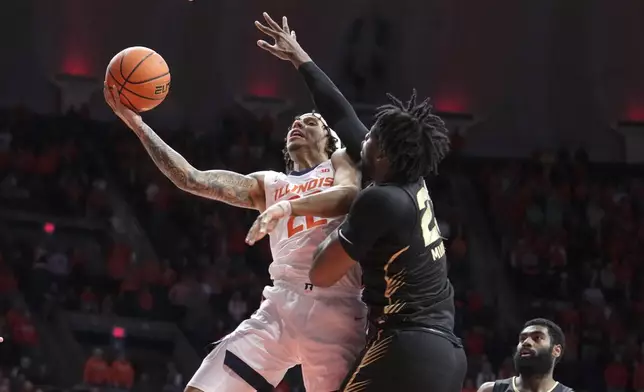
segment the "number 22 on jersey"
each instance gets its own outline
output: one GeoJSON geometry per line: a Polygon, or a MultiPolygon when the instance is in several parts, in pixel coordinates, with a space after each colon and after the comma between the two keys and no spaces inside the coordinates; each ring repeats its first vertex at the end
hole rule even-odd
{"type": "Polygon", "coordinates": [[[430,202],[430,199],[428,191],[425,185],[418,190],[416,197],[419,208],[422,213],[421,220],[421,227],[424,244],[426,247],[440,239],[441,237],[437,222],[434,222],[433,228],[430,231],[430,226],[435,219],[433,213],[430,202]]]}
{"type": "MultiPolygon", "coordinates": [[[[287,238],[290,238],[295,235],[299,233],[328,223],[328,219],[322,219],[311,216],[291,216],[287,222],[287,238]],[[299,222],[301,220],[305,221],[302,223],[296,224],[296,218],[299,222]]],[[[293,200],[298,199],[302,196],[296,195],[287,200],[293,200]]],[[[315,194],[321,192],[319,189],[308,194],[315,194]]]]}

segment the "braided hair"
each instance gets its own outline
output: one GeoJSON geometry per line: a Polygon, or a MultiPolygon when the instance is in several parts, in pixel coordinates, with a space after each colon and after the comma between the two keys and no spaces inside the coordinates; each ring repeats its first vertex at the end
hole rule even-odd
{"type": "Polygon", "coordinates": [[[390,94],[386,95],[392,103],[379,107],[375,116],[376,121],[370,134],[377,142],[381,150],[389,160],[390,166],[390,174],[394,180],[404,182],[413,182],[423,177],[438,173],[438,166],[450,150],[450,142],[447,129],[443,120],[438,116],[432,113],[433,108],[429,102],[429,97],[420,103],[416,102],[417,93],[414,88],[411,98],[406,104],[390,94]]]}
{"type": "MultiPolygon", "coordinates": [[[[322,128],[326,131],[327,135],[327,140],[325,148],[325,152],[329,158],[335,152],[338,148],[338,144],[339,140],[332,134],[331,129],[322,118],[319,114],[314,111],[310,112],[321,122],[322,128]]],[[[286,173],[291,173],[294,169],[294,163],[290,156],[290,155],[285,143],[283,150],[282,149],[286,169],[286,173]]],[[[287,130],[290,131],[290,128],[287,130]]]]}

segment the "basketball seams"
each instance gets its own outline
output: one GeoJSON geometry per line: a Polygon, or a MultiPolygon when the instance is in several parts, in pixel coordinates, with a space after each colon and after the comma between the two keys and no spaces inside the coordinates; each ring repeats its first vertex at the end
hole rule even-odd
{"type": "Polygon", "coordinates": [[[170,74],[169,70],[168,72],[152,78],[140,81],[132,82],[133,81],[128,81],[129,84],[136,85],[142,84],[156,80],[164,77],[169,75],[170,74]]]}
{"type": "Polygon", "coordinates": [[[123,84],[122,84],[120,89],[119,90],[119,95],[121,94],[122,90],[122,89],[127,82],[127,78],[125,76],[123,72],[123,66],[125,55],[125,53],[122,53],[120,57],[120,60],[119,71],[123,80],[123,84]]]}
{"type": "Polygon", "coordinates": [[[149,100],[155,101],[159,100],[163,100],[166,98],[152,98],[141,95],[129,89],[120,83],[118,81],[114,76],[110,69],[109,74],[115,82],[120,88],[121,86],[121,90],[124,90],[138,97],[149,100]]]}
{"type": "MultiPolygon", "coordinates": [[[[121,84],[116,78],[113,73],[111,69],[108,69],[108,73],[114,82],[118,85],[119,89],[119,97],[120,97],[124,98],[127,102],[128,103],[122,102],[126,107],[127,107],[136,112],[139,112],[139,110],[131,101],[125,94],[121,94],[122,89],[124,84],[121,84]]],[[[130,91],[128,90],[126,89],[126,91],[130,91]]]]}
{"type": "MultiPolygon", "coordinates": [[[[138,82],[136,75],[137,73],[146,75],[146,71],[149,67],[151,63],[154,68],[159,58],[163,63],[163,59],[156,52],[152,52],[147,55],[133,68],[131,73],[128,76],[128,83],[134,83],[138,82]]],[[[166,67],[167,70],[167,64],[166,67]]]]}
{"type": "Polygon", "coordinates": [[[125,55],[126,54],[122,53],[119,60],[120,60],[119,71],[123,80],[126,80],[125,76],[123,72],[123,64],[125,55]]]}
{"type": "Polygon", "coordinates": [[[118,80],[114,74],[113,74],[111,69],[108,69],[109,76],[111,77],[118,86],[120,88],[123,83],[118,80]]]}
{"type": "Polygon", "coordinates": [[[124,50],[118,58],[114,59],[113,66],[108,67],[108,75],[118,87],[119,96],[125,98],[122,101],[125,106],[138,112],[145,111],[157,106],[159,104],[154,102],[160,102],[164,100],[167,94],[159,98],[157,95],[151,96],[154,85],[161,83],[169,84],[170,80],[170,71],[164,59],[157,53],[150,49],[141,47],[144,51],[136,50],[124,50]],[[132,81],[135,77],[136,72],[141,73],[145,80],[132,81]],[[133,60],[138,62],[134,65],[130,59],[126,64],[126,58],[127,54],[135,57],[133,60]],[[153,57],[153,63],[146,63],[144,62],[153,57]],[[164,72],[157,76],[149,77],[157,72],[164,72]],[[122,82],[117,79],[120,73],[122,82]],[[117,67],[116,61],[118,61],[118,66],[119,70],[113,69],[117,67]],[[126,66],[131,69],[129,71],[125,69],[126,66]],[[132,85],[128,89],[127,83],[132,85]],[[140,110],[137,106],[141,106],[140,110]]]}
{"type": "Polygon", "coordinates": [[[143,62],[133,69],[131,74],[128,77],[128,84],[143,84],[149,81],[159,79],[170,74],[169,68],[164,59],[157,53],[153,52],[151,56],[143,62]],[[154,73],[150,76],[150,69],[154,69],[154,73]],[[142,77],[146,80],[141,80],[142,77]]]}
{"type": "Polygon", "coordinates": [[[130,72],[127,77],[124,77],[122,68],[124,59],[127,54],[128,53],[124,53],[121,57],[121,66],[120,64],[121,71],[120,69],[121,74],[124,78],[124,82],[120,90],[119,91],[119,95],[125,87],[126,84],[128,83],[129,79],[134,73],[141,65],[141,64],[157,52],[152,51],[145,56],[134,66],[130,72]]]}
{"type": "Polygon", "coordinates": [[[122,96],[127,100],[127,103],[124,103],[124,105],[129,107],[132,110],[136,112],[140,112],[139,111],[136,107],[129,99],[126,94],[122,96]]]}

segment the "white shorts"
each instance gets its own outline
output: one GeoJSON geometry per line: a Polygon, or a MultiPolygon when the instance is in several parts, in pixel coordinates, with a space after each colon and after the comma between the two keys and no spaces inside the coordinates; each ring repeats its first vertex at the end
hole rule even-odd
{"type": "Polygon", "coordinates": [[[276,282],[274,286],[267,286],[263,292],[264,300],[258,310],[248,319],[244,321],[230,334],[224,338],[204,360],[188,385],[205,392],[243,392],[256,390],[223,362],[229,351],[228,358],[234,355],[260,375],[271,385],[277,386],[289,368],[301,363],[306,392],[330,392],[338,390],[358,355],[365,345],[366,307],[357,295],[345,297],[320,297],[316,291],[328,290],[315,288],[311,291],[283,282],[276,282]]]}

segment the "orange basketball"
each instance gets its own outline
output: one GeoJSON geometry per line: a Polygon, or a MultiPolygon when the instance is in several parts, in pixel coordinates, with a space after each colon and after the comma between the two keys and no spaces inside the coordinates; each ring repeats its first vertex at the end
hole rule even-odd
{"type": "Polygon", "coordinates": [[[136,112],[143,112],[153,109],[163,101],[169,92],[171,77],[167,63],[159,54],[149,48],[141,47],[130,47],[117,54],[109,63],[106,73],[105,80],[109,86],[116,86],[122,103],[136,112]]]}

